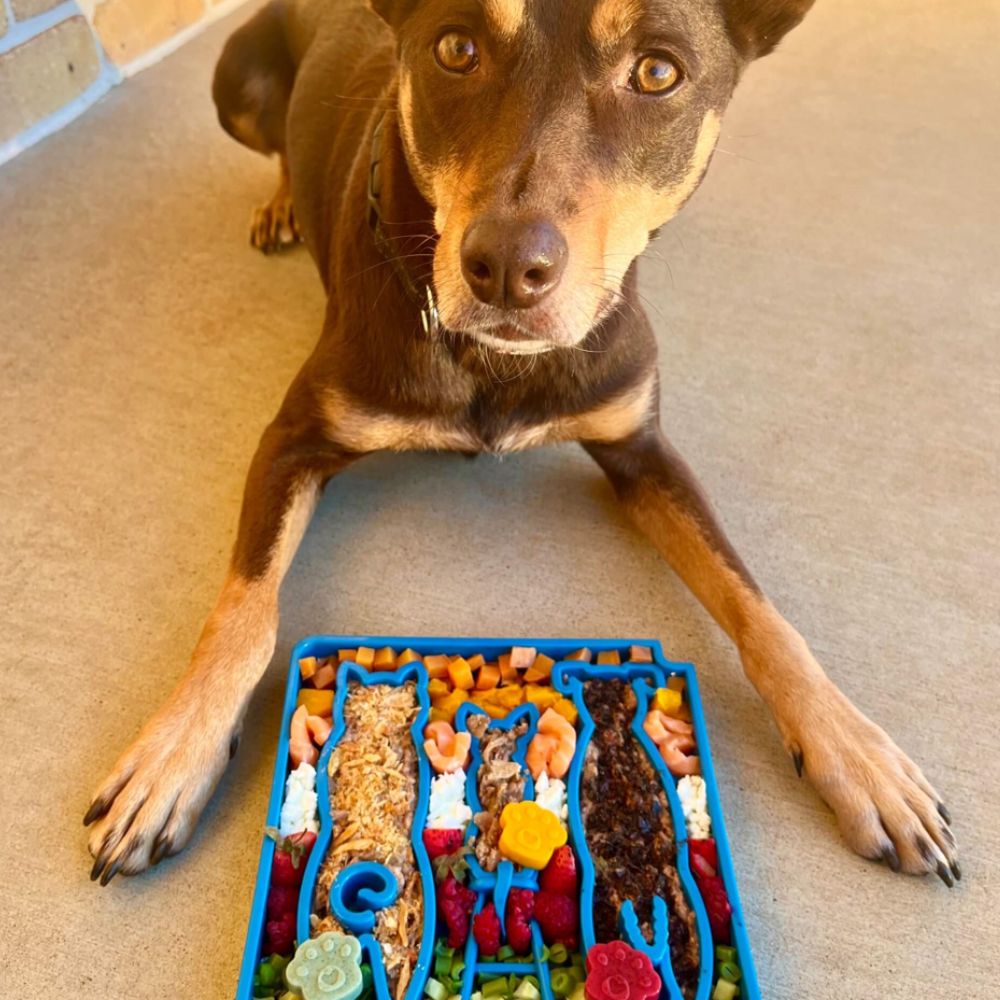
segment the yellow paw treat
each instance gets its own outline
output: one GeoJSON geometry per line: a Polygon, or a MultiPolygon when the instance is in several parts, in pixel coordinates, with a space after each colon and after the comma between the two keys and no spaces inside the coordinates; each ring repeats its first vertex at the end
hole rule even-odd
{"type": "Polygon", "coordinates": [[[555,850],[567,842],[567,832],[555,815],[531,800],[506,804],[499,820],[502,832],[499,844],[500,853],[508,859],[526,867],[540,870],[546,866],[555,850]]]}

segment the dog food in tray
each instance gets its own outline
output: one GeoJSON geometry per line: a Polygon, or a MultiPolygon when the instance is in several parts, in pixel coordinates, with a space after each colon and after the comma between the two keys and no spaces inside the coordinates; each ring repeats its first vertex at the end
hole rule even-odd
{"type": "Polygon", "coordinates": [[[692,666],[666,661],[658,643],[647,640],[506,640],[317,637],[304,640],[293,652],[276,772],[237,997],[319,1000],[754,1000],[760,996],[747,941],[692,666]]]}

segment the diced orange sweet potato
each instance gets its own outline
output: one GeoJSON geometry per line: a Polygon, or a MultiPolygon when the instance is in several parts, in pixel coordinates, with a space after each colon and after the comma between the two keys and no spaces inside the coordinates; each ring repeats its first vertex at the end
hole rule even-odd
{"type": "Polygon", "coordinates": [[[441,719],[452,723],[458,709],[469,697],[465,690],[455,690],[443,697],[432,701],[432,708],[437,710],[438,714],[432,713],[432,720],[441,719]]]}
{"type": "Polygon", "coordinates": [[[685,689],[685,678],[679,675],[672,675],[667,680],[667,688],[676,691],[683,693],[685,689]]]}
{"type": "Polygon", "coordinates": [[[576,725],[578,718],[578,711],[573,701],[565,697],[560,697],[552,706],[553,709],[569,721],[572,725],[576,725]]]}
{"type": "Polygon", "coordinates": [[[629,656],[630,662],[650,663],[653,661],[652,650],[649,646],[639,645],[634,645],[630,647],[629,656]]]}
{"type": "Polygon", "coordinates": [[[602,665],[620,665],[621,659],[617,650],[606,650],[598,653],[597,658],[597,664],[602,665]]]}
{"type": "Polygon", "coordinates": [[[501,719],[505,717],[510,710],[507,706],[496,701],[496,699],[491,697],[493,692],[475,692],[470,697],[470,701],[485,711],[491,719],[501,719]]]}
{"type": "Polygon", "coordinates": [[[521,704],[524,700],[524,689],[520,686],[509,685],[509,686],[496,689],[494,693],[494,701],[509,708],[513,708],[521,704]]]}
{"type": "Polygon", "coordinates": [[[328,663],[324,663],[314,674],[312,678],[312,683],[315,688],[320,689],[333,688],[336,676],[334,667],[328,663]]]}
{"type": "Polygon", "coordinates": [[[474,670],[481,668],[485,663],[485,657],[481,654],[476,654],[468,658],[467,658],[470,667],[474,670]]]}
{"type": "Polygon", "coordinates": [[[447,678],[448,674],[449,658],[444,655],[431,655],[424,658],[424,665],[427,671],[429,678],[434,679],[447,678]]]}
{"type": "Polygon", "coordinates": [[[532,665],[525,673],[523,678],[526,683],[534,683],[544,680],[548,680],[551,675],[552,668],[555,662],[552,658],[544,654],[539,653],[536,657],[532,665]]]}
{"type": "Polygon", "coordinates": [[[396,658],[396,667],[400,668],[414,661],[420,661],[422,657],[411,648],[407,648],[400,653],[396,658]]]}
{"type": "Polygon", "coordinates": [[[347,661],[356,662],[357,654],[357,649],[340,649],[337,654],[338,660],[341,662],[347,661]]]}
{"type": "Polygon", "coordinates": [[[448,663],[448,673],[452,682],[457,689],[466,690],[471,690],[475,684],[471,667],[465,659],[461,657],[457,657],[448,663]]]}
{"type": "Polygon", "coordinates": [[[532,666],[536,658],[537,650],[533,647],[514,646],[511,650],[510,657],[510,665],[514,668],[520,670],[525,670],[532,666]]]}
{"type": "Polygon", "coordinates": [[[452,688],[448,681],[438,678],[429,680],[427,688],[429,697],[432,701],[444,697],[450,693],[452,688]]]}
{"type": "Polygon", "coordinates": [[[535,684],[528,684],[524,686],[524,692],[525,700],[535,705],[542,712],[549,708],[553,707],[562,696],[554,689],[548,686],[543,686],[535,684]]]}
{"type": "Polygon", "coordinates": [[[367,670],[371,670],[374,662],[375,650],[370,647],[359,647],[357,651],[356,662],[367,670]]]}
{"type": "Polygon", "coordinates": [[[490,690],[498,686],[500,679],[500,671],[498,666],[493,664],[484,664],[479,671],[476,683],[476,689],[480,691],[490,690]]]}
{"type": "Polygon", "coordinates": [[[517,668],[511,665],[510,654],[502,654],[498,656],[498,665],[500,672],[501,680],[505,683],[519,683],[519,677],[517,668]]]}
{"type": "Polygon", "coordinates": [[[384,647],[375,652],[373,663],[373,669],[377,671],[388,670],[392,670],[395,665],[395,651],[390,647],[384,647]]]}
{"type": "Polygon", "coordinates": [[[318,661],[316,657],[301,657],[298,663],[301,679],[305,681],[311,678],[315,673],[318,668],[318,661]]]}
{"type": "Polygon", "coordinates": [[[333,690],[319,690],[304,688],[299,690],[297,701],[297,707],[305,706],[307,715],[314,716],[330,717],[332,713],[334,694],[333,690]]]}
{"type": "Polygon", "coordinates": [[[586,648],[582,648],[568,655],[564,658],[569,661],[574,661],[591,662],[592,658],[592,654],[590,650],[586,648]]]}

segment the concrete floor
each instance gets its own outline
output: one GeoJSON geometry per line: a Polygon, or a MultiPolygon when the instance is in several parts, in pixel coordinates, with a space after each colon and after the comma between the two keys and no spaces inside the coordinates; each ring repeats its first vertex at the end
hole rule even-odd
{"type": "Polygon", "coordinates": [[[236,146],[217,128],[208,94],[211,67],[232,19],[113,93],[80,121],[0,170],[0,498],[0,599],[3,609],[2,855],[8,882],[0,903],[0,953],[10,994],[85,998],[226,997],[235,983],[273,757],[283,672],[291,644],[308,632],[660,635],[674,655],[699,664],[744,902],[768,998],[962,998],[994,988],[998,931],[998,596],[1000,248],[995,4],[853,0],[822,4],[777,53],[750,72],[728,118],[706,185],[650,254],[642,272],[661,340],[665,424],[704,479],[745,559],[847,691],[920,762],[954,811],[966,878],[956,890],[892,875],[847,853],[830,816],[793,771],[727,644],[686,592],[622,521],[596,471],[574,446],[497,461],[418,456],[367,461],[330,489],[285,587],[278,653],[249,716],[247,738],[188,852],[149,875],[101,890],[89,882],[82,816],[91,790],[180,674],[225,567],[246,465],[257,438],[319,330],[324,300],[305,251],[266,260],[244,242],[250,206],[270,193],[273,167],[236,146]]]}

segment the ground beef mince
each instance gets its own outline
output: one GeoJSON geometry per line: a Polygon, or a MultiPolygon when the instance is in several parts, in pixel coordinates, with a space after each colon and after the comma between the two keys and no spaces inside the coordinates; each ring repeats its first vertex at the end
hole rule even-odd
{"type": "Polygon", "coordinates": [[[494,871],[499,861],[500,816],[507,803],[521,801],[524,795],[525,775],[520,765],[512,759],[518,739],[526,733],[527,725],[523,721],[508,730],[488,729],[489,718],[476,714],[468,719],[468,730],[479,740],[482,762],[477,775],[477,792],[483,811],[473,817],[479,831],[474,844],[477,859],[484,870],[494,871]]]}
{"type": "Polygon", "coordinates": [[[686,998],[695,996],[699,970],[699,952],[694,915],[683,892],[676,869],[676,847],[669,805],[659,777],[630,727],[638,705],[630,684],[620,681],[589,681],[584,684],[584,700],[596,727],[586,752],[581,789],[581,807],[587,843],[595,868],[594,923],[597,942],[618,940],[618,913],[625,900],[631,899],[644,935],[651,938],[652,897],[662,896],[669,909],[669,940],[673,971],[686,998]]]}

